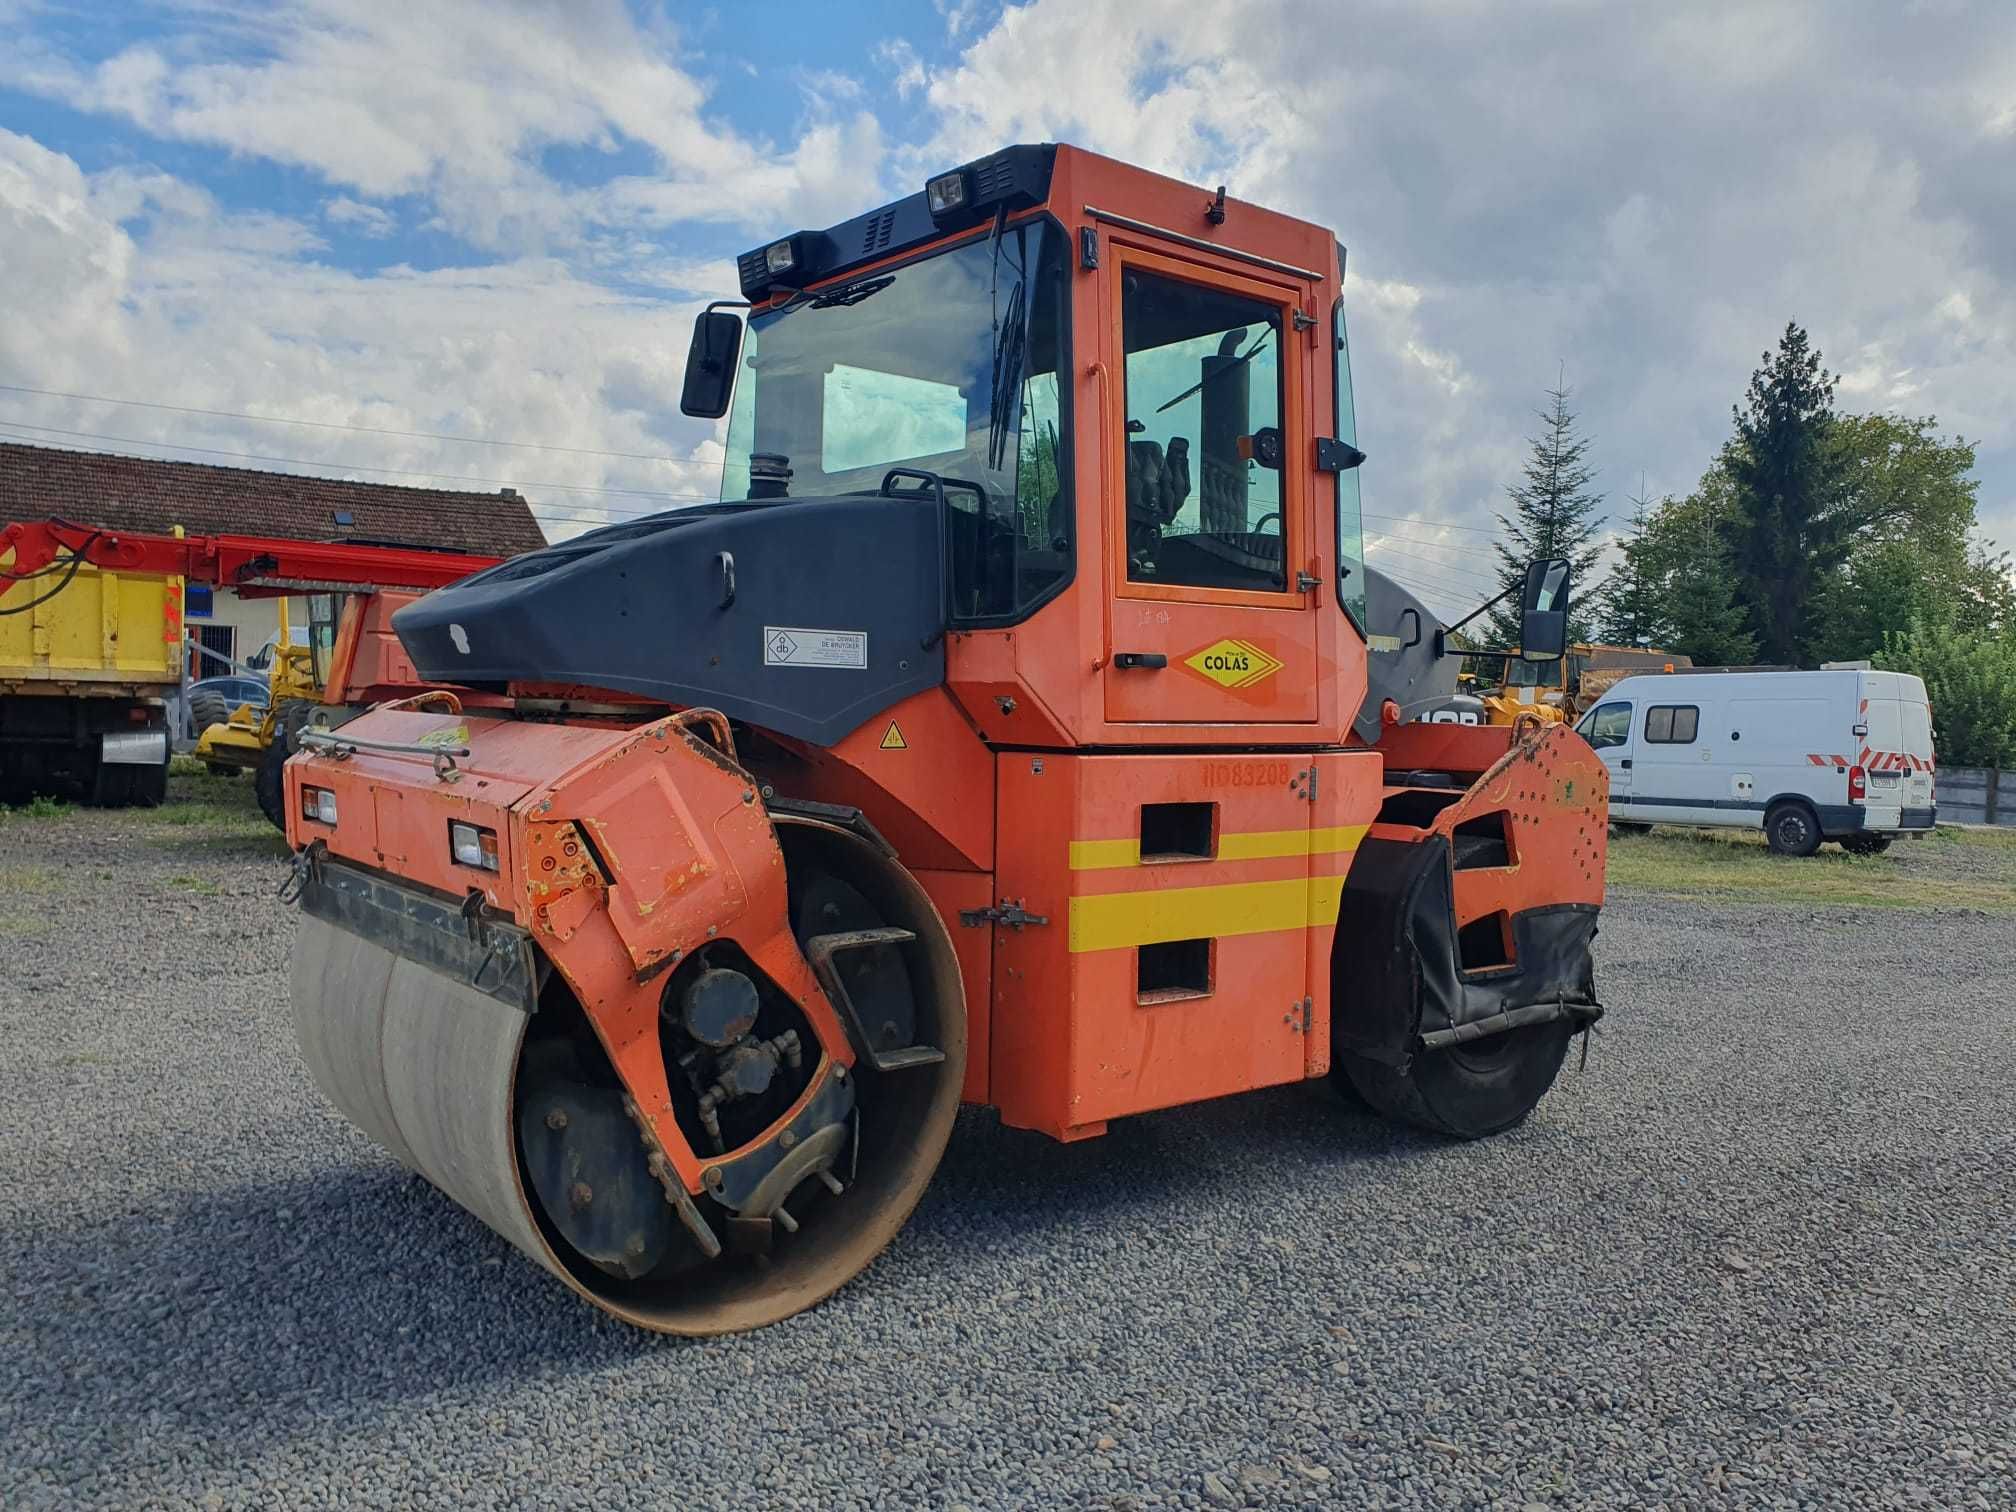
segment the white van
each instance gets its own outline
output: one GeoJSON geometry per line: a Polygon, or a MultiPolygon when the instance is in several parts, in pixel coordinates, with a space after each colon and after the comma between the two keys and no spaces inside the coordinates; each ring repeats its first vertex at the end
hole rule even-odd
{"type": "Polygon", "coordinates": [[[1935,823],[1934,754],[1928,697],[1918,676],[1864,669],[1648,674],[1622,679],[1575,726],[1609,768],[1611,820],[1626,827],[1656,823],[1763,828],[1773,851],[1808,856],[1826,839],[1863,853],[1885,850],[1898,833],[1929,831],[1935,823]]]}

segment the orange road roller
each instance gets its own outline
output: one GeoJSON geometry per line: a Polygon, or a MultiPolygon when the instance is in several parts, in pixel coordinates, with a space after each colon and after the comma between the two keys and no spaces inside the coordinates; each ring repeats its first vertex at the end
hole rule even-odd
{"type": "MultiPolygon", "coordinates": [[[[1364,564],[1340,245],[1320,227],[1062,145],[1002,149],[856,219],[775,239],[738,259],[740,292],[697,317],[681,401],[686,414],[726,421],[721,501],[614,523],[439,589],[398,612],[395,631],[429,690],[302,737],[285,779],[300,920],[292,996],[302,1054],[326,1096],[389,1151],[598,1307],[647,1329],[703,1335],[764,1325],[819,1301],[862,1269],[902,1227],[938,1165],[962,1101],[1064,1142],[1099,1136],[1115,1118],[1323,1075],[1393,1119],[1467,1139],[1522,1120],[1598,1014],[1590,953],[1604,886],[1606,775],[1574,731],[1413,722],[1453,689],[1455,661],[1435,615],[1364,564]]],[[[1568,564],[1536,561],[1524,581],[1522,653],[1551,660],[1565,642],[1568,564]]]]}

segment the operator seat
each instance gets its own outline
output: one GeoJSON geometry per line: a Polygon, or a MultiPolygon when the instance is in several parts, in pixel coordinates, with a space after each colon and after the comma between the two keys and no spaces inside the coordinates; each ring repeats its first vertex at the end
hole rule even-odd
{"type": "Polygon", "coordinates": [[[1156,577],[1159,545],[1163,528],[1172,521],[1192,492],[1188,439],[1173,436],[1166,452],[1160,443],[1150,440],[1129,440],[1127,452],[1126,485],[1129,576],[1137,579],[1156,577]]]}

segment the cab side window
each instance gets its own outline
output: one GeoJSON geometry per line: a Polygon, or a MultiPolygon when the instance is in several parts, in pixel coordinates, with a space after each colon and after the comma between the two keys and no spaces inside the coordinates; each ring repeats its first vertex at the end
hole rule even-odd
{"type": "Polygon", "coordinates": [[[1624,745],[1628,739],[1633,705],[1626,702],[1614,702],[1599,705],[1576,727],[1592,747],[1598,750],[1624,745]]]}
{"type": "Polygon", "coordinates": [[[1280,307],[1241,295],[1131,269],[1122,282],[1122,326],[1125,350],[1127,575],[1131,581],[1279,593],[1286,588],[1282,471],[1284,455],[1280,307]]]}
{"type": "Polygon", "coordinates": [[[1655,706],[1647,710],[1645,738],[1649,744],[1692,744],[1697,737],[1699,712],[1696,706],[1655,706]]]}

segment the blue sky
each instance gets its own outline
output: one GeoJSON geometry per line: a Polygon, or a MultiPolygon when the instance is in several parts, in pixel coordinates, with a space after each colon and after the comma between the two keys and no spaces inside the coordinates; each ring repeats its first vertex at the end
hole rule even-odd
{"type": "Polygon", "coordinates": [[[554,532],[712,491],[721,460],[717,432],[675,413],[691,312],[733,288],[731,255],[779,230],[834,221],[915,186],[929,171],[1013,140],[1066,139],[1330,224],[1352,248],[1351,304],[1374,556],[1451,610],[1485,586],[1492,523],[1547,388],[1565,371],[1617,514],[1631,491],[1686,492],[1712,457],[1756,359],[1789,318],[1805,324],[1842,378],[1843,407],[1927,413],[1979,443],[1982,518],[2004,542],[2016,542],[2016,34],[1999,3],[1752,0],[1658,12],[1581,0],[1495,8],[1478,0],[1224,0],[1208,7],[1105,0],[698,6],[599,0],[305,0],[284,9],[225,0],[144,5],[0,0],[0,265],[11,299],[0,333],[0,383],[91,398],[0,391],[0,436],[420,482],[513,483],[535,498],[554,532]],[[109,397],[224,412],[205,416],[103,402],[109,397]]]}

